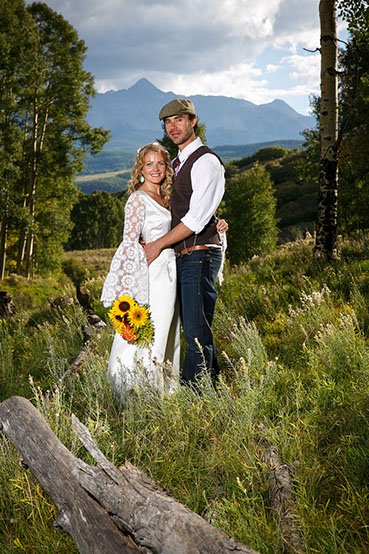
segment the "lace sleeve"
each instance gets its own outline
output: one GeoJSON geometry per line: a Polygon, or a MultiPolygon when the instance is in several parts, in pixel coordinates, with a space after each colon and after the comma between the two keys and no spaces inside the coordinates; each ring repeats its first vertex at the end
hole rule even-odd
{"type": "Polygon", "coordinates": [[[139,304],[147,304],[149,301],[149,280],[148,267],[143,247],[139,243],[139,238],[142,231],[145,219],[145,206],[144,201],[141,195],[133,193],[127,201],[125,209],[125,218],[123,240],[119,246],[112,260],[109,272],[104,283],[101,299],[105,307],[112,305],[115,299],[125,294],[130,296],[136,300],[139,304]]]}

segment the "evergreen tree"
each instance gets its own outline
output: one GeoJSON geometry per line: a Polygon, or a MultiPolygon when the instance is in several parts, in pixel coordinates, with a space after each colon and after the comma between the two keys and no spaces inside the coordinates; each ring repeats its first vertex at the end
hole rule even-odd
{"type": "Polygon", "coordinates": [[[224,200],[221,205],[220,213],[229,223],[227,257],[233,265],[248,261],[254,255],[258,255],[270,252],[276,247],[277,230],[275,217],[276,203],[273,192],[272,182],[268,173],[263,167],[257,165],[250,170],[243,172],[232,178],[228,181],[224,200]]]}

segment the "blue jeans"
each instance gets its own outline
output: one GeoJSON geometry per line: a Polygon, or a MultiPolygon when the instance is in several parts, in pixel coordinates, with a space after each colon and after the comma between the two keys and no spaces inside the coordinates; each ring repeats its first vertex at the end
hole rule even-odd
{"type": "Polygon", "coordinates": [[[195,381],[198,374],[202,371],[204,358],[207,369],[211,372],[214,381],[219,373],[219,368],[216,355],[213,334],[211,329],[217,297],[215,286],[217,275],[220,268],[222,257],[221,248],[194,251],[188,255],[177,257],[178,296],[180,303],[181,320],[186,341],[188,346],[186,352],[181,377],[182,383],[190,383],[195,381]],[[200,343],[203,352],[200,351],[195,339],[200,343]]]}

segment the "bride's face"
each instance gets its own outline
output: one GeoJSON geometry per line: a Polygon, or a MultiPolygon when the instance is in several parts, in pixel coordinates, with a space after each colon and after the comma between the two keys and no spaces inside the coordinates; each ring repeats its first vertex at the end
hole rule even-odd
{"type": "Polygon", "coordinates": [[[161,183],[165,177],[166,171],[166,165],[163,157],[161,153],[150,151],[145,156],[144,161],[144,165],[142,169],[142,173],[144,177],[147,184],[151,184],[156,185],[161,183]]]}

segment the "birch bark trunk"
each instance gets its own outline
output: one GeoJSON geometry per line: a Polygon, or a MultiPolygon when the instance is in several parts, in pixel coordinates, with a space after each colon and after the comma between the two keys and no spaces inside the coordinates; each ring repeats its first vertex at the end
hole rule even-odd
{"type": "Polygon", "coordinates": [[[338,176],[338,148],[337,144],[338,132],[338,80],[337,75],[338,49],[336,13],[336,0],[320,0],[319,8],[321,32],[321,93],[320,116],[320,157],[318,217],[315,250],[315,256],[330,259],[337,257],[337,239],[338,235],[337,220],[338,176]]]}

